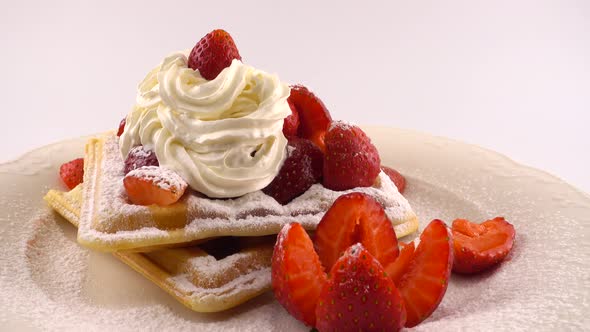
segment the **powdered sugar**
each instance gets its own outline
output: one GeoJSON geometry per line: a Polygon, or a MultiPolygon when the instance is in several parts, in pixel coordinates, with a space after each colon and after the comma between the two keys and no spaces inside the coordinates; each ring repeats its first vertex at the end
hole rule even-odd
{"type": "Polygon", "coordinates": [[[166,190],[177,191],[183,191],[187,188],[188,184],[175,172],[164,167],[152,166],[144,166],[137,169],[130,171],[125,177],[134,177],[145,180],[151,182],[158,187],[166,190]]]}
{"type": "Polygon", "coordinates": [[[101,153],[97,157],[102,159],[100,165],[94,167],[89,160],[90,176],[85,178],[84,201],[78,238],[84,243],[108,251],[110,246],[119,242],[134,243],[138,246],[156,245],[163,243],[186,242],[210,237],[234,235],[239,236],[265,235],[278,233],[283,225],[295,221],[301,223],[306,229],[314,229],[324,213],[339,196],[352,192],[362,192],[372,196],[383,205],[387,214],[395,225],[416,217],[408,202],[399,192],[389,177],[382,172],[373,187],[359,188],[338,192],[326,189],[320,184],[315,184],[303,194],[286,205],[281,205],[260,190],[234,199],[212,199],[193,193],[184,196],[181,202],[186,205],[187,224],[184,228],[174,230],[154,229],[157,225],[152,221],[153,217],[150,208],[128,203],[122,184],[122,162],[115,136],[107,136],[103,146],[98,145],[94,147],[101,153]],[[130,229],[120,225],[132,214],[144,226],[130,229]],[[92,172],[95,168],[101,171],[92,172]]]}

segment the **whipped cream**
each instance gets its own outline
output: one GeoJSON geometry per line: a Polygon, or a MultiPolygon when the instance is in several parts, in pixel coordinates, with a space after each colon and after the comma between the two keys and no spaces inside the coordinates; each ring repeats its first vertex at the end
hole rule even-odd
{"type": "Polygon", "coordinates": [[[291,114],[287,101],[291,90],[276,77],[235,60],[214,79],[209,81],[201,77],[200,73],[188,67],[186,53],[178,52],[167,57],[140,82],[135,106],[126,119],[125,129],[119,141],[120,152],[124,159],[132,147],[139,145],[154,150],[161,166],[174,170],[186,180],[190,187],[210,197],[218,198],[237,197],[266,187],[278,173],[286,156],[287,141],[282,132],[284,118],[291,114]]]}

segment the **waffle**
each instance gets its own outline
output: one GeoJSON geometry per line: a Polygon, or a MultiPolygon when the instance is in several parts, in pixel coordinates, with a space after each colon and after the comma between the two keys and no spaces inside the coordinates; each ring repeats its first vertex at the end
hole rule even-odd
{"type": "MultiPolygon", "coordinates": [[[[113,255],[153,282],[180,302],[192,310],[200,312],[214,312],[228,309],[238,305],[270,289],[271,277],[270,266],[275,236],[241,238],[227,237],[211,240],[198,246],[159,250],[146,253],[129,253],[115,252],[113,255]]],[[[78,226],[82,199],[82,190],[81,185],[68,192],[51,191],[44,197],[49,205],[73,225],[78,226]]]]}
{"type": "Polygon", "coordinates": [[[383,205],[386,213],[393,223],[397,234],[401,237],[417,230],[418,224],[417,218],[406,199],[400,194],[391,180],[382,171],[373,187],[363,188],[337,192],[325,188],[319,184],[315,184],[302,195],[285,205],[280,204],[259,190],[234,199],[212,199],[190,190],[177,203],[166,207],[133,205],[129,203],[123,185],[123,160],[119,152],[118,139],[113,133],[89,140],[86,147],[84,185],[78,237],[79,243],[94,249],[104,251],[145,251],[155,247],[192,243],[199,240],[225,236],[262,236],[278,233],[285,224],[296,221],[308,230],[314,230],[325,212],[340,195],[355,191],[364,192],[372,196],[383,205]]]}

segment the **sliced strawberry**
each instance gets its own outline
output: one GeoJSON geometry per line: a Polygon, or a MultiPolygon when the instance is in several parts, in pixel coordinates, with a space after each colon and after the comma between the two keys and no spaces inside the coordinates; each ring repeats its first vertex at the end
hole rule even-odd
{"type": "Polygon", "coordinates": [[[323,151],[325,151],[324,137],[332,120],[331,115],[321,100],[307,88],[301,85],[292,85],[289,100],[297,111],[299,117],[300,123],[298,132],[298,136],[304,138],[309,139],[313,142],[323,151]]]}
{"type": "Polygon", "coordinates": [[[367,136],[359,127],[341,122],[337,121],[332,123],[325,137],[326,150],[324,160],[323,185],[327,188],[338,191],[352,189],[358,187],[368,187],[374,184],[376,178],[380,172],[380,159],[378,151],[367,136]]]}
{"type": "Polygon", "coordinates": [[[184,193],[187,187],[187,183],[177,174],[170,170],[155,166],[144,166],[128,173],[123,180],[126,191],[129,199],[133,204],[142,205],[153,205],[166,206],[177,202],[184,193]]]}
{"type": "Polygon", "coordinates": [[[381,168],[388,176],[391,180],[396,186],[399,192],[403,194],[404,191],[406,186],[406,180],[404,176],[394,169],[387,166],[381,166],[381,168]]]}
{"type": "Polygon", "coordinates": [[[406,243],[400,243],[401,249],[398,258],[394,262],[394,263],[387,266],[386,271],[388,275],[396,285],[399,284],[401,278],[405,273],[413,259],[415,248],[414,242],[406,243]]]}
{"type": "Polygon", "coordinates": [[[503,260],[512,249],[515,235],[514,227],[502,217],[497,217],[479,224],[476,224],[464,219],[458,219],[453,221],[452,228],[454,243],[454,252],[455,258],[453,266],[453,272],[468,274],[477,273],[487,269],[497,264],[503,260]]]}
{"type": "Polygon", "coordinates": [[[403,298],[407,313],[406,328],[415,326],[431,315],[440,303],[446,291],[453,262],[452,237],[444,223],[439,220],[433,220],[420,235],[420,242],[413,256],[412,262],[408,266],[396,285],[400,291],[403,298]]]}
{"type": "Polygon", "coordinates": [[[294,137],[289,140],[288,147],[288,157],[284,162],[278,174],[268,186],[263,189],[263,192],[272,197],[281,204],[286,204],[306,191],[314,184],[320,181],[322,173],[323,154],[316,145],[309,140],[294,137]]]}
{"type": "Polygon", "coordinates": [[[362,193],[354,192],[339,197],[325,214],[318,225],[315,235],[314,244],[323,266],[327,272],[345,250],[353,244],[359,242],[386,268],[396,260],[399,252],[396,235],[392,225],[381,205],[370,196],[362,193]]]}
{"type": "Polygon", "coordinates": [[[391,279],[387,277],[381,265],[361,244],[356,244],[346,250],[341,258],[335,263],[330,272],[330,276],[322,290],[316,310],[317,323],[316,327],[320,331],[397,331],[403,327],[406,319],[406,313],[400,294],[391,279]]]}
{"type": "Polygon", "coordinates": [[[144,146],[135,146],[130,150],[124,163],[124,173],[127,174],[132,170],[140,168],[144,166],[159,166],[159,162],[153,150],[146,149],[144,146]]]}
{"type": "Polygon", "coordinates": [[[326,278],[317,255],[314,251],[312,241],[299,223],[292,223],[283,227],[277,238],[273,253],[272,264],[271,282],[273,291],[278,301],[292,316],[310,326],[314,326],[316,322],[315,310],[319,295],[326,278]]]}
{"type": "Polygon", "coordinates": [[[283,127],[283,133],[287,138],[296,137],[297,135],[300,123],[299,116],[297,110],[293,104],[291,100],[288,100],[288,104],[291,110],[291,115],[287,116],[284,120],[283,127]]]}
{"type": "Polygon", "coordinates": [[[118,138],[119,137],[123,134],[126,123],[126,117],[124,117],[120,122],[117,134],[118,138]]]}
{"type": "Polygon", "coordinates": [[[232,37],[224,30],[218,29],[212,31],[199,40],[190,53],[188,60],[188,66],[194,70],[198,70],[201,76],[207,80],[211,80],[217,77],[220,72],[225,68],[231,65],[232,60],[236,59],[240,60],[242,59],[232,37]]]}
{"type": "Polygon", "coordinates": [[[66,185],[69,189],[73,189],[75,187],[79,184],[83,182],[84,166],[84,158],[79,158],[68,162],[61,165],[59,173],[62,180],[66,185]]]}

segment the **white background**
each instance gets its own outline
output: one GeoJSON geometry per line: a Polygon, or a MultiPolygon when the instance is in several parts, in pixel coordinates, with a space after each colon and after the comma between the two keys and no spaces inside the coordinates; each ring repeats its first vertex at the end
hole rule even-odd
{"type": "Polygon", "coordinates": [[[413,129],[480,145],[500,152],[518,161],[553,173],[585,191],[590,193],[590,115],[590,1],[353,1],[354,5],[323,1],[191,1],[71,1],[13,1],[0,3],[1,129],[0,162],[10,160],[30,149],[63,139],[115,128],[134,102],[136,85],[163,57],[172,51],[191,48],[201,37],[214,28],[224,28],[232,34],[246,63],[279,75],[283,81],[308,85],[321,97],[335,118],[362,124],[376,124],[413,129]]]}

